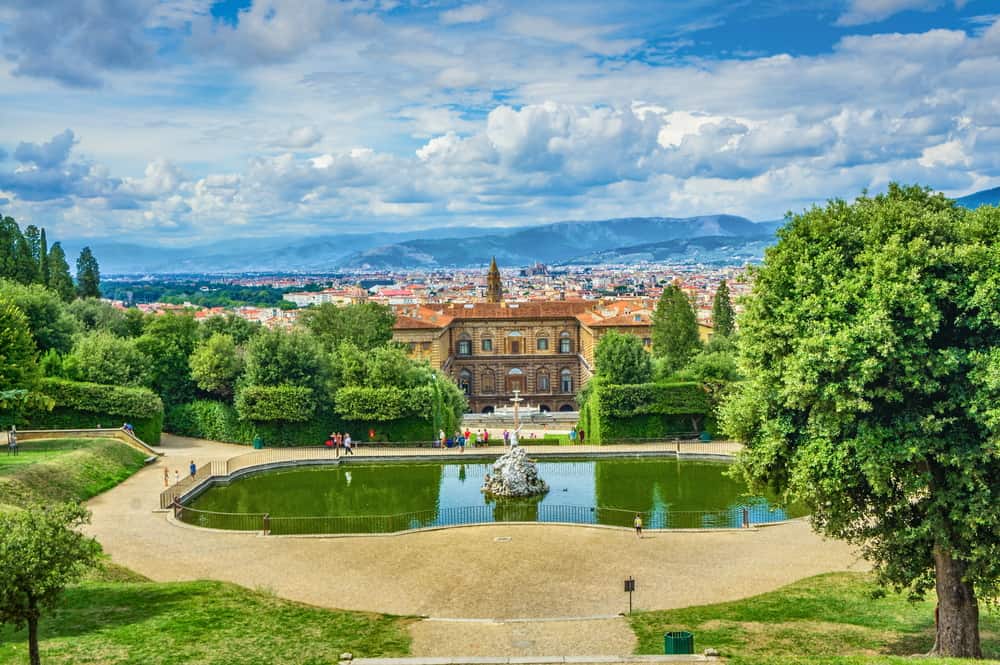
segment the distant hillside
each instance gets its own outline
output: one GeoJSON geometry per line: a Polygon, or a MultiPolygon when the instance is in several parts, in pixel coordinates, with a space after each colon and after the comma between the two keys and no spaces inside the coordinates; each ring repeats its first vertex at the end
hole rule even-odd
{"type": "Polygon", "coordinates": [[[974,209],[984,205],[1000,205],[1000,187],[984,190],[956,199],[957,204],[967,208],[974,209]]]}
{"type": "MultiPolygon", "coordinates": [[[[511,266],[527,265],[537,262],[559,264],[581,257],[657,242],[712,237],[751,239],[756,243],[773,241],[773,231],[780,223],[757,224],[743,217],[727,215],[714,215],[688,218],[627,218],[588,222],[562,222],[532,227],[525,227],[469,238],[445,238],[412,240],[359,251],[344,260],[346,267],[378,269],[410,267],[459,267],[484,265],[494,256],[502,265],[511,266]]],[[[735,246],[744,242],[734,240],[730,244],[735,246]]]]}
{"type": "Polygon", "coordinates": [[[610,264],[630,264],[646,262],[695,263],[710,265],[737,265],[761,259],[766,248],[774,243],[774,234],[762,234],[750,236],[711,236],[683,239],[676,239],[655,243],[649,243],[596,252],[576,257],[565,262],[570,265],[610,264]]]}

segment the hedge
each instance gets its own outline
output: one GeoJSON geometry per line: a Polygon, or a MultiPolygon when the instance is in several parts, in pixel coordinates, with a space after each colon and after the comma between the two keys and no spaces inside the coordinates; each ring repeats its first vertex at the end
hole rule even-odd
{"type": "MultiPolygon", "coordinates": [[[[131,423],[137,436],[145,442],[152,445],[159,444],[163,427],[163,403],[157,395],[146,388],[124,387],[72,381],[49,377],[40,380],[38,390],[54,400],[55,406],[51,411],[30,410],[21,414],[16,424],[25,428],[48,429],[71,429],[101,427],[116,428],[125,422],[131,423]]],[[[1,421],[4,427],[9,427],[9,415],[1,421]]]]}
{"type": "Polygon", "coordinates": [[[259,433],[267,447],[321,446],[331,432],[350,432],[355,441],[364,442],[369,440],[369,430],[375,430],[377,442],[430,441],[435,438],[433,423],[429,420],[418,418],[409,418],[386,422],[346,421],[332,413],[320,410],[307,422],[252,422],[240,419],[235,408],[225,403],[206,400],[199,400],[170,408],[167,413],[166,429],[174,434],[234,443],[250,444],[259,433]]]}
{"type": "Polygon", "coordinates": [[[410,416],[425,417],[433,412],[437,398],[431,387],[421,387],[406,389],[391,386],[377,387],[348,386],[337,390],[335,398],[335,411],[346,420],[389,421],[396,420],[410,416]]]}
{"type": "Polygon", "coordinates": [[[580,425],[586,432],[586,442],[597,444],[633,439],[653,439],[684,434],[694,434],[703,429],[714,427],[711,399],[698,382],[676,382],[672,383],[652,383],[625,385],[596,385],[581,408],[580,425]]]}
{"type": "Polygon", "coordinates": [[[237,393],[235,403],[236,410],[242,420],[261,422],[279,421],[301,423],[311,420],[316,411],[317,404],[312,390],[306,387],[287,385],[271,386],[251,385],[243,388],[237,393]]]}

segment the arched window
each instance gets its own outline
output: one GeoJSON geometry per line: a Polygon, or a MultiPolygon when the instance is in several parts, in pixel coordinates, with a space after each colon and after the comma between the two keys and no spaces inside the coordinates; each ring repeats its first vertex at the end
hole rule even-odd
{"type": "Polygon", "coordinates": [[[462,333],[457,342],[456,352],[458,355],[467,356],[472,354],[472,340],[468,334],[462,333]]]}
{"type": "Polygon", "coordinates": [[[547,371],[543,370],[539,370],[536,374],[537,392],[549,392],[551,388],[549,375],[547,371]]]}
{"type": "Polygon", "coordinates": [[[466,396],[470,396],[472,394],[473,380],[473,376],[471,371],[467,369],[462,369],[459,375],[459,384],[466,396]]]}
{"type": "Polygon", "coordinates": [[[523,335],[518,331],[513,331],[508,333],[507,346],[507,354],[520,354],[522,351],[522,343],[523,335]]]}
{"type": "Polygon", "coordinates": [[[525,389],[525,378],[524,373],[521,369],[513,368],[508,372],[507,381],[507,388],[508,392],[512,392],[516,390],[523,392],[525,389]]]}
{"type": "Polygon", "coordinates": [[[481,341],[481,348],[483,352],[493,352],[493,340],[490,338],[483,338],[481,341]]]}
{"type": "Polygon", "coordinates": [[[563,369],[560,373],[560,385],[562,393],[572,393],[572,372],[568,369],[563,369]]]}
{"type": "Polygon", "coordinates": [[[572,349],[570,335],[568,332],[563,332],[560,334],[559,347],[559,353],[571,353],[572,349]]]}
{"type": "Polygon", "coordinates": [[[539,337],[536,341],[536,346],[537,350],[542,351],[547,351],[549,348],[549,341],[547,337],[539,337]]]}

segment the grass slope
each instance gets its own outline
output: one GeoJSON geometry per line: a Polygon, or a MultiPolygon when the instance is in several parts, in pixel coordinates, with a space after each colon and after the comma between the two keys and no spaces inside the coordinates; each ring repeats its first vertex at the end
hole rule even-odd
{"type": "MultiPolygon", "coordinates": [[[[673,610],[637,613],[630,618],[631,625],[638,638],[637,654],[663,654],[663,634],[669,631],[686,630],[694,633],[696,653],[713,646],[731,663],[790,665],[800,663],[837,665],[907,663],[918,662],[922,665],[974,662],[948,659],[922,659],[916,661],[903,657],[928,652],[933,644],[933,599],[912,603],[896,593],[875,598],[877,587],[868,575],[853,573],[833,573],[805,579],[772,592],[738,601],[673,610]]],[[[1000,659],[1000,614],[990,614],[981,608],[981,632],[984,654],[987,658],[1000,659]]]]}
{"type": "Polygon", "coordinates": [[[5,451],[0,451],[0,505],[24,506],[30,503],[47,503],[71,500],[83,501],[113,487],[137,471],[144,463],[144,454],[114,439],[52,439],[26,442],[18,456],[7,456],[5,451]]]}
{"type": "MultiPolygon", "coordinates": [[[[336,663],[340,652],[349,651],[358,656],[399,656],[408,654],[410,639],[406,629],[408,619],[384,615],[331,611],[280,599],[263,592],[248,590],[228,583],[204,581],[180,583],[90,582],[68,589],[58,610],[43,617],[40,627],[42,661],[46,663],[79,663],[164,665],[176,663],[234,665],[266,663],[336,663]]],[[[28,663],[26,634],[0,627],[0,664],[28,663]]],[[[116,579],[131,577],[119,569],[114,574],[116,579]]]]}

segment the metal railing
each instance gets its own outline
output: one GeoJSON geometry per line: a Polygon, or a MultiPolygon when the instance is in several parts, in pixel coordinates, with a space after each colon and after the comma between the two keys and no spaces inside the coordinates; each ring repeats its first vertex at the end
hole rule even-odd
{"type": "MultiPolygon", "coordinates": [[[[491,504],[453,507],[388,515],[314,516],[275,516],[264,513],[227,513],[197,510],[176,503],[173,508],[176,519],[201,527],[239,531],[251,531],[277,535],[387,534],[426,528],[518,522],[552,523],[632,527],[636,511],[619,508],[566,505],[528,504],[502,501],[491,504]]],[[[714,511],[682,511],[662,510],[640,511],[645,529],[720,529],[743,528],[786,521],[790,517],[783,509],[773,509],[765,504],[747,504],[714,511]]]]}

